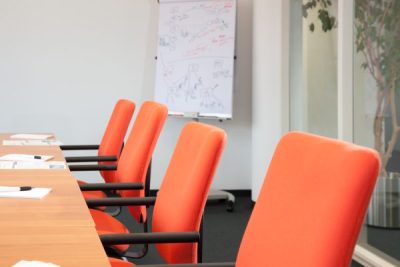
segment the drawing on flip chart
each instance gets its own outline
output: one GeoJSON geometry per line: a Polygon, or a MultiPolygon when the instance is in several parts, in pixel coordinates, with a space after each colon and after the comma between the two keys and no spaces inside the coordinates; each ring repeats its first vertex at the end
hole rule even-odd
{"type": "Polygon", "coordinates": [[[234,0],[216,0],[212,1],[184,1],[161,4],[160,11],[159,34],[157,64],[155,99],[168,105],[170,111],[177,112],[193,112],[219,114],[226,117],[231,117],[232,108],[233,75],[235,28],[235,18],[236,6],[234,0]]]}

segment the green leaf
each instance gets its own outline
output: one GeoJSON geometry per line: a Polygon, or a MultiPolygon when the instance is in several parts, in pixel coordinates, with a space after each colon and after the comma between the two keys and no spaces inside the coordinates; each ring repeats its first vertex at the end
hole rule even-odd
{"type": "Polygon", "coordinates": [[[364,70],[367,69],[368,65],[367,63],[362,63],[361,66],[364,70]]]}

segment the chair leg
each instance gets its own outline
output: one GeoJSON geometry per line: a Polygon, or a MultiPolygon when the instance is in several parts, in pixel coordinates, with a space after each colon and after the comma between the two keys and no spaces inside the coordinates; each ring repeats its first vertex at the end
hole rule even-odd
{"type": "Polygon", "coordinates": [[[149,196],[150,192],[151,173],[152,162],[151,158],[150,160],[146,174],[145,183],[145,189],[144,187],[145,196],[149,196]]]}
{"type": "Polygon", "coordinates": [[[199,231],[200,237],[197,248],[197,255],[198,263],[202,263],[203,261],[203,248],[202,250],[203,244],[203,234],[204,219],[204,215],[203,215],[200,223],[200,227],[199,231]]]}

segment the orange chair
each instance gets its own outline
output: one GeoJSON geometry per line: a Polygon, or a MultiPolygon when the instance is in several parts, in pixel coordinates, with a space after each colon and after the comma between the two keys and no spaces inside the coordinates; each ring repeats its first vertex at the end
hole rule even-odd
{"type": "MultiPolygon", "coordinates": [[[[186,125],[182,131],[163,181],[156,197],[94,200],[87,200],[88,207],[93,207],[101,205],[128,205],[130,209],[134,205],[154,205],[152,224],[153,233],[127,234],[119,235],[115,233],[127,233],[128,229],[120,222],[106,213],[96,210],[90,210],[96,224],[96,228],[100,234],[107,234],[100,236],[105,246],[116,244],[141,243],[168,243],[166,244],[156,244],[157,248],[162,257],[169,263],[194,263],[201,259],[201,236],[199,232],[204,208],[210,185],[226,141],[226,135],[224,131],[216,127],[195,122],[191,122],[186,125]]],[[[128,245],[115,245],[115,249],[122,253],[128,249],[128,245]]]]}
{"type": "MultiPolygon", "coordinates": [[[[117,101],[107,125],[105,132],[99,145],[62,145],[59,147],[63,150],[98,150],[98,156],[93,156],[65,157],[67,162],[89,162],[94,161],[98,162],[105,161],[110,161],[115,162],[120,155],[126,133],[133,114],[135,109],[135,105],[132,101],[125,99],[121,99],[117,101]]],[[[112,177],[108,177],[104,178],[112,181],[112,177]]]]}
{"type": "MultiPolygon", "coordinates": [[[[121,99],[117,101],[107,125],[105,132],[99,145],[63,145],[59,147],[63,150],[98,150],[98,156],[64,157],[68,163],[73,162],[90,162],[94,161],[102,163],[107,162],[110,164],[116,164],[122,149],[125,136],[135,109],[135,105],[132,101],[125,99],[121,99]]],[[[108,171],[102,170],[100,172],[105,182],[115,182],[115,171],[108,171]]],[[[105,194],[101,191],[85,192],[84,197],[105,197],[105,194]]],[[[79,184],[84,184],[84,181],[78,181],[79,184]]],[[[69,169],[74,170],[73,164],[69,169]]]]}
{"type": "MultiPolygon", "coordinates": [[[[236,263],[214,264],[204,266],[226,266],[247,267],[262,266],[285,267],[291,266],[302,267],[349,267],[353,251],[376,180],[379,169],[379,157],[376,151],[345,142],[303,133],[293,132],[283,137],[277,147],[270,164],[265,180],[246,229],[239,250],[236,263]]],[[[113,267],[129,267],[133,265],[113,258],[111,262],[113,267]]],[[[145,265],[149,267],[162,266],[164,265],[145,265]]],[[[185,267],[194,266],[203,266],[189,264],[185,267]]]]}
{"type": "MultiPolygon", "coordinates": [[[[166,119],[168,111],[166,106],[152,101],[145,101],[142,105],[137,116],[123,150],[117,164],[114,177],[116,182],[112,183],[100,183],[80,184],[81,191],[89,192],[97,190],[117,190],[121,196],[125,197],[144,196],[149,189],[148,169],[154,149],[161,131],[166,119]]],[[[139,207],[132,207],[131,211],[137,221],[141,223],[146,223],[146,209],[143,205],[139,207]]],[[[76,165],[76,169],[83,168],[80,170],[93,170],[103,165],[76,165]]]]}
{"type": "MultiPolygon", "coordinates": [[[[123,150],[115,168],[115,183],[99,183],[81,184],[80,187],[87,199],[94,198],[104,198],[104,196],[95,195],[91,192],[100,192],[94,190],[108,190],[117,191],[121,196],[126,197],[143,196],[148,195],[150,183],[150,164],[152,155],[159,136],[166,119],[168,111],[166,106],[152,101],[146,101],[141,106],[123,150]]],[[[143,230],[147,233],[147,213],[146,206],[139,206],[131,207],[130,210],[135,220],[143,225],[143,230]]],[[[92,170],[101,169],[105,167],[108,168],[108,165],[76,165],[74,170],[92,170]]],[[[139,252],[131,254],[135,257],[140,257],[147,253],[148,246],[144,245],[139,252]]],[[[99,208],[104,210],[104,207],[99,208]]]]}

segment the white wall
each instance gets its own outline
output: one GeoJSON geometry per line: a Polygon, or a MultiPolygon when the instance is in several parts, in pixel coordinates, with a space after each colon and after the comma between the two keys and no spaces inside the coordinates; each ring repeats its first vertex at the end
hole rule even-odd
{"type": "MultiPolygon", "coordinates": [[[[130,98],[140,106],[141,102],[153,98],[157,29],[158,5],[156,0],[63,0],[0,0],[0,115],[0,132],[53,132],[66,144],[99,142],[109,115],[117,98],[130,98]]],[[[228,143],[213,187],[228,189],[249,189],[251,184],[251,86],[252,0],[238,0],[238,9],[237,53],[234,101],[234,120],[227,122],[210,122],[225,128],[228,134],[228,143]]],[[[163,131],[154,155],[152,188],[158,187],[180,130],[185,121],[169,118],[163,131]]],[[[94,174],[81,176],[80,177],[97,178],[94,174]]]]}
{"type": "Polygon", "coordinates": [[[289,37],[288,33],[289,27],[289,0],[255,0],[254,5],[253,30],[254,28],[253,41],[253,98],[252,163],[252,199],[256,201],[265,176],[268,165],[276,145],[280,138],[288,129],[288,118],[289,114],[288,103],[288,69],[289,37]]]}

